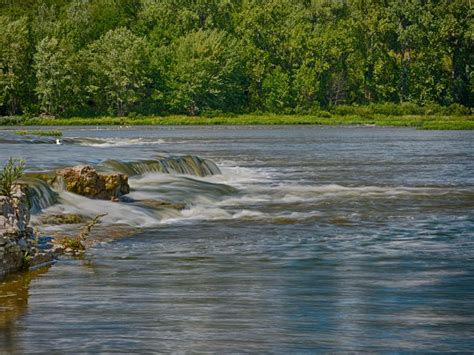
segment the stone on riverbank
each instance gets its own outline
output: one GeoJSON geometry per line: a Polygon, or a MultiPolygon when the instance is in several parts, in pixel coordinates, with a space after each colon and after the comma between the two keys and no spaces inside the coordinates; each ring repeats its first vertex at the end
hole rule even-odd
{"type": "Polygon", "coordinates": [[[57,173],[56,179],[64,179],[64,186],[67,191],[91,198],[108,200],[117,198],[125,194],[128,194],[130,190],[128,183],[128,178],[126,175],[119,173],[112,173],[108,174],[104,173],[98,173],[94,167],[87,165],[82,166],[77,166],[60,170],[57,173]]]}
{"type": "Polygon", "coordinates": [[[26,268],[40,264],[51,262],[53,259],[52,255],[37,250],[33,230],[29,227],[30,215],[28,199],[28,187],[23,184],[18,184],[13,186],[11,196],[0,196],[0,276],[26,268]]]}

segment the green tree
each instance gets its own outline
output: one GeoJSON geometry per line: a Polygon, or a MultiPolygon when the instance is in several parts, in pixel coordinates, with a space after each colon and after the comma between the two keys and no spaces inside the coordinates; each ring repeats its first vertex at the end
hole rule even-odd
{"type": "Polygon", "coordinates": [[[60,115],[73,108],[78,100],[78,96],[81,92],[75,68],[75,56],[70,47],[66,44],[53,37],[46,37],[38,44],[36,52],[34,56],[34,67],[36,71],[37,84],[35,89],[40,105],[40,109],[43,114],[55,116],[60,115]]]}
{"type": "Polygon", "coordinates": [[[144,113],[171,112],[197,114],[206,110],[237,111],[265,110],[275,112],[309,112],[317,108],[345,104],[365,104],[386,102],[447,105],[458,103],[472,107],[474,100],[474,28],[472,0],[92,0],[8,0],[0,2],[0,115],[35,111],[38,101],[42,113],[56,115],[112,113],[125,116],[130,110],[144,113]]]}
{"type": "Polygon", "coordinates": [[[170,109],[174,112],[188,113],[193,116],[206,109],[235,110],[242,104],[243,96],[241,63],[237,50],[238,44],[236,40],[224,32],[216,30],[200,30],[177,39],[173,44],[163,50],[166,63],[165,76],[167,92],[165,94],[165,100],[170,109]]]}
{"type": "Polygon", "coordinates": [[[15,21],[10,21],[7,17],[0,16],[0,31],[2,34],[0,37],[0,107],[4,106],[9,115],[13,115],[19,112],[22,103],[25,103],[28,97],[30,58],[30,49],[28,23],[27,18],[23,17],[15,21]]]}
{"type": "Polygon", "coordinates": [[[87,58],[88,68],[88,81],[87,90],[95,102],[112,112],[120,116],[126,115],[131,107],[139,101],[146,93],[147,85],[150,81],[149,75],[150,61],[150,50],[146,40],[133,34],[130,30],[122,27],[108,32],[89,46],[84,54],[87,58]]]}
{"type": "Polygon", "coordinates": [[[138,15],[138,25],[143,33],[149,35],[151,43],[164,44],[169,44],[177,38],[198,30],[220,29],[232,33],[233,15],[239,8],[240,1],[230,0],[202,0],[198,1],[186,0],[143,0],[141,10],[138,15]]]}
{"type": "Polygon", "coordinates": [[[137,16],[141,8],[141,1],[137,0],[104,0],[98,1],[70,0],[64,8],[58,21],[60,26],[59,30],[77,50],[86,46],[90,43],[96,40],[109,31],[121,27],[133,27],[137,21],[137,16]]]}
{"type": "Polygon", "coordinates": [[[249,0],[243,2],[241,11],[234,16],[236,33],[242,40],[243,46],[241,50],[245,59],[246,67],[246,74],[249,84],[249,101],[252,109],[266,109],[266,105],[272,100],[275,104],[274,98],[267,100],[265,95],[269,93],[268,82],[275,80],[281,84],[282,75],[273,71],[279,67],[288,78],[283,81],[291,82],[291,70],[301,64],[302,56],[303,58],[305,34],[309,29],[305,11],[301,1],[279,0],[264,1],[260,0],[249,0]],[[263,89],[264,81],[267,87],[263,89]]]}
{"type": "Polygon", "coordinates": [[[457,102],[466,105],[472,105],[474,101],[474,8],[471,1],[467,0],[442,0],[435,9],[433,15],[433,20],[438,24],[433,34],[437,41],[442,43],[445,53],[445,57],[440,59],[447,63],[446,73],[448,78],[451,102],[457,102]]]}
{"type": "Polygon", "coordinates": [[[292,90],[295,97],[294,101],[298,109],[308,110],[322,106],[335,105],[347,102],[354,97],[355,82],[360,79],[357,74],[357,68],[353,66],[354,60],[353,38],[348,30],[349,26],[348,20],[349,16],[349,11],[346,3],[341,1],[312,1],[305,5],[303,18],[307,23],[307,28],[303,33],[303,42],[298,64],[293,66],[292,90]]]}
{"type": "Polygon", "coordinates": [[[357,76],[356,80],[360,85],[358,89],[359,91],[360,101],[365,103],[370,102],[397,100],[398,96],[394,95],[397,91],[398,76],[393,76],[396,71],[396,62],[390,57],[387,42],[388,33],[392,30],[392,24],[386,14],[385,7],[377,0],[351,0],[350,4],[351,14],[348,24],[349,35],[351,38],[353,72],[357,76]]]}
{"type": "Polygon", "coordinates": [[[264,100],[264,108],[266,111],[278,113],[291,106],[290,85],[290,79],[288,74],[279,67],[277,67],[270,72],[265,78],[262,84],[262,92],[264,100]]]}

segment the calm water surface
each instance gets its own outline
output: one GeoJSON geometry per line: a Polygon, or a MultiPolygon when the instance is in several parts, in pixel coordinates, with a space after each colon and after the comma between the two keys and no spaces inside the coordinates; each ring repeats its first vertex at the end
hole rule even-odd
{"type": "Polygon", "coordinates": [[[319,351],[474,351],[474,132],[447,132],[367,127],[136,127],[128,128],[64,128],[65,144],[60,147],[47,138],[18,138],[10,131],[0,131],[0,159],[14,156],[26,158],[30,170],[52,169],[80,163],[98,164],[106,160],[134,161],[168,155],[192,154],[215,161],[223,174],[203,178],[152,173],[130,178],[132,198],[186,203],[183,211],[155,210],[132,204],[93,201],[62,192],[59,204],[47,208],[42,214],[65,212],[108,212],[103,225],[127,224],[137,229],[131,237],[97,245],[82,259],[63,258],[48,271],[18,276],[0,284],[0,353],[120,352],[211,352],[308,353],[319,351]]]}

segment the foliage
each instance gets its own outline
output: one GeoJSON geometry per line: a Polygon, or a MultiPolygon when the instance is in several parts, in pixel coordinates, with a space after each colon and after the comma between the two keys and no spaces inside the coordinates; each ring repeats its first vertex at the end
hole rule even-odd
{"type": "MultiPolygon", "coordinates": [[[[363,111],[356,113],[347,111],[342,114],[334,114],[324,111],[316,111],[311,114],[293,114],[289,115],[263,114],[248,114],[244,115],[224,114],[217,115],[213,113],[209,116],[192,117],[188,116],[144,116],[132,118],[128,117],[95,117],[91,118],[77,117],[59,119],[31,118],[22,123],[29,125],[91,125],[95,126],[102,125],[288,125],[366,125],[389,126],[404,126],[415,127],[419,129],[439,129],[446,130],[453,129],[474,130],[474,116],[470,115],[437,114],[433,115],[387,115],[363,111]]],[[[352,109],[351,105],[346,108],[352,109]]]]}
{"type": "Polygon", "coordinates": [[[78,236],[74,237],[65,237],[61,239],[61,243],[64,247],[66,249],[70,248],[74,254],[84,252],[85,248],[84,243],[89,235],[92,229],[96,224],[100,223],[101,218],[108,214],[101,214],[93,218],[93,219],[83,226],[78,236]]]}
{"type": "Polygon", "coordinates": [[[0,107],[4,106],[8,115],[14,115],[19,112],[21,105],[28,94],[29,72],[29,62],[30,58],[28,21],[25,17],[12,21],[3,16],[0,16],[0,31],[2,34],[0,37],[0,107]]]}
{"type": "Polygon", "coordinates": [[[37,84],[35,90],[39,100],[40,109],[43,114],[54,116],[62,114],[73,108],[75,102],[80,91],[73,64],[75,58],[71,53],[71,49],[64,43],[53,37],[46,37],[38,44],[36,52],[34,56],[34,67],[36,71],[37,84]]]}
{"type": "Polygon", "coordinates": [[[207,109],[217,109],[228,110],[239,106],[242,101],[242,94],[240,63],[237,53],[237,41],[228,36],[225,32],[214,30],[204,31],[200,30],[179,38],[163,51],[165,62],[165,78],[167,90],[165,102],[172,112],[185,113],[195,115],[207,109]]]}
{"type": "Polygon", "coordinates": [[[73,224],[84,223],[88,218],[82,215],[78,214],[70,213],[65,214],[45,215],[41,220],[42,223],[47,224],[57,225],[66,224],[73,224]]]}
{"type": "Polygon", "coordinates": [[[289,102],[290,98],[290,86],[289,77],[279,66],[275,69],[267,74],[265,78],[262,83],[262,93],[264,98],[263,105],[266,111],[276,113],[284,111],[285,108],[290,106],[289,102]]]}
{"type": "Polygon", "coordinates": [[[64,134],[60,131],[54,131],[36,130],[32,130],[30,131],[16,131],[15,133],[19,135],[30,135],[45,136],[60,137],[64,134]]]}
{"type": "Polygon", "coordinates": [[[32,260],[33,260],[33,256],[27,251],[26,250],[23,254],[22,259],[22,266],[24,269],[28,269],[32,260]]]}
{"type": "Polygon", "coordinates": [[[112,113],[121,116],[127,114],[131,106],[136,103],[144,96],[146,86],[149,81],[148,75],[149,61],[149,49],[146,40],[133,34],[130,30],[122,27],[108,32],[99,39],[91,44],[84,53],[90,73],[87,90],[96,103],[103,105],[112,113]]]}
{"type": "Polygon", "coordinates": [[[78,253],[84,251],[85,247],[82,242],[80,238],[76,237],[64,237],[61,241],[62,246],[66,249],[71,249],[74,253],[78,253]]]}
{"type": "MultiPolygon", "coordinates": [[[[405,1],[347,0],[100,0],[0,1],[0,115],[32,117],[39,114],[58,117],[142,114],[146,115],[171,114],[201,115],[207,112],[234,112],[315,113],[323,110],[347,114],[426,115],[469,114],[474,102],[474,9],[470,0],[405,1]]],[[[13,123],[16,117],[0,123],[13,123]]]]}
{"type": "Polygon", "coordinates": [[[22,160],[16,160],[10,157],[0,174],[0,195],[11,196],[11,193],[14,182],[23,176],[25,168],[25,162],[22,160]]]}

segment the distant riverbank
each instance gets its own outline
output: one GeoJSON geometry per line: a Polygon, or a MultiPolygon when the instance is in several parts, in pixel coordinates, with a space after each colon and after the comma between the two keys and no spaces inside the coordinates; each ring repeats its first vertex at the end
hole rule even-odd
{"type": "Polygon", "coordinates": [[[381,126],[414,127],[418,129],[449,130],[474,130],[474,115],[457,116],[431,115],[418,115],[394,116],[377,114],[373,115],[337,115],[331,114],[321,115],[262,115],[248,114],[246,115],[218,116],[214,117],[204,116],[144,116],[122,117],[80,117],[64,118],[42,117],[27,118],[21,117],[0,117],[0,126],[18,125],[31,126],[51,126],[62,125],[66,126],[83,125],[372,125],[381,126]]]}

